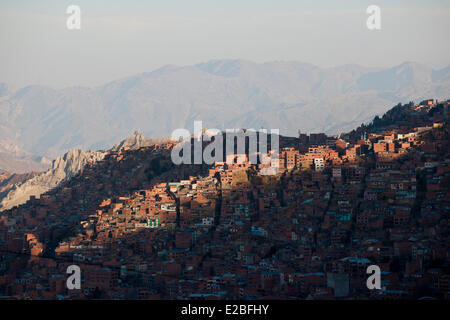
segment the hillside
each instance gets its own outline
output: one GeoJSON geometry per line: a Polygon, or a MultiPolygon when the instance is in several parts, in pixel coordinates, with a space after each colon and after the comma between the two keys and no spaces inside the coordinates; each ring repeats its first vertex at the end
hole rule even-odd
{"type": "MultiPolygon", "coordinates": [[[[71,149],[61,157],[56,158],[49,169],[41,173],[21,174],[14,174],[7,180],[0,184],[0,212],[24,203],[32,196],[38,197],[42,194],[56,187],[62,182],[69,179],[78,174],[88,164],[92,164],[103,159],[106,154],[106,151],[83,151],[79,149],[71,149]]],[[[149,147],[158,144],[163,144],[169,142],[170,138],[163,138],[155,139],[144,137],[140,132],[135,132],[132,136],[115,144],[109,151],[115,152],[119,152],[125,149],[130,150],[136,150],[145,147],[149,147]]]]}
{"type": "Polygon", "coordinates": [[[94,151],[85,151],[73,149],[67,152],[63,157],[59,157],[54,160],[50,169],[40,174],[35,174],[23,175],[22,179],[16,179],[14,183],[5,184],[0,195],[0,212],[21,204],[29,200],[31,196],[38,197],[42,194],[58,186],[63,180],[68,180],[80,172],[87,163],[94,163],[104,158],[105,153],[94,151]]]}
{"type": "Polygon", "coordinates": [[[443,299],[449,296],[445,281],[450,275],[448,250],[450,191],[450,101],[436,102],[429,100],[417,105],[408,104],[395,106],[381,118],[338,138],[310,135],[281,139],[280,165],[278,174],[271,176],[259,175],[265,165],[218,163],[214,166],[198,165],[173,165],[170,155],[174,143],[107,152],[102,160],[86,164],[82,171],[37,198],[33,197],[23,205],[4,211],[0,217],[0,248],[5,269],[0,275],[0,293],[16,298],[38,297],[71,299],[96,297],[111,299],[181,299],[199,297],[226,299],[294,298],[300,299],[415,299],[430,297],[443,299]],[[83,290],[74,292],[66,290],[64,273],[67,265],[76,263],[83,271],[83,290]],[[375,264],[382,270],[382,289],[367,290],[366,267],[375,264]]]}

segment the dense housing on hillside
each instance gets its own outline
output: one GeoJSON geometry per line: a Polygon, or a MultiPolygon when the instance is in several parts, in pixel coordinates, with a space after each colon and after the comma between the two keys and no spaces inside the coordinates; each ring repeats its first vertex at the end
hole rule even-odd
{"type": "Polygon", "coordinates": [[[428,100],[416,105],[397,106],[384,117],[339,137],[328,137],[323,134],[300,134],[298,139],[288,139],[281,143],[279,174],[264,177],[258,172],[264,165],[218,163],[208,168],[201,166],[175,166],[170,163],[171,144],[111,152],[102,161],[86,167],[79,175],[43,195],[4,213],[0,218],[0,295],[15,298],[52,298],[205,299],[303,298],[316,299],[391,299],[432,297],[449,299],[449,264],[450,150],[449,101],[440,102],[428,100]],[[67,290],[65,269],[72,264],[80,265],[82,272],[82,285],[80,290],[67,290]],[[381,268],[382,290],[369,290],[366,285],[366,267],[374,264],[381,268]]]}

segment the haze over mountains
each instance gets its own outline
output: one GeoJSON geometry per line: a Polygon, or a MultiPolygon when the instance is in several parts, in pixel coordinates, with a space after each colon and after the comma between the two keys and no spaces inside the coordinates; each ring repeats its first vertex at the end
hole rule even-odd
{"type": "Polygon", "coordinates": [[[5,170],[9,172],[20,173],[25,173],[33,171],[41,171],[47,168],[51,162],[45,157],[35,156],[29,153],[24,151],[11,141],[0,139],[0,170],[5,170]]]}
{"type": "MultiPolygon", "coordinates": [[[[148,138],[168,137],[175,128],[186,128],[192,130],[194,120],[202,120],[204,127],[224,129],[229,128],[278,128],[283,135],[297,135],[298,128],[303,132],[325,132],[329,134],[339,133],[371,120],[377,114],[381,114],[399,102],[417,101],[428,98],[447,99],[450,95],[450,67],[435,71],[419,63],[407,62],[391,68],[368,68],[356,65],[347,65],[334,68],[323,68],[300,62],[279,62],[257,63],[241,60],[217,60],[190,66],[167,66],[154,71],[118,80],[95,88],[73,87],[58,90],[42,86],[30,86],[20,89],[12,89],[4,84],[0,86],[0,144],[16,147],[27,154],[42,156],[52,159],[72,148],[87,150],[106,149],[139,129],[148,138]]],[[[15,156],[4,150],[4,156],[15,156]]]]}

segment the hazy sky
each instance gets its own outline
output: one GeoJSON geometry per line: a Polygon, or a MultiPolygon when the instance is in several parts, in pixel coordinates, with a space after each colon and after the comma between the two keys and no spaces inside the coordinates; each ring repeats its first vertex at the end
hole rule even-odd
{"type": "Polygon", "coordinates": [[[0,81],[20,86],[31,84],[45,84],[57,87],[76,85],[97,85],[129,75],[153,70],[167,64],[184,65],[225,58],[238,58],[261,62],[277,60],[297,60],[327,67],[353,63],[369,66],[392,66],[405,61],[417,61],[436,68],[447,66],[450,62],[450,42],[448,36],[450,29],[450,1],[446,0],[370,0],[346,1],[328,0],[161,0],[157,1],[131,0],[0,0],[0,81]],[[366,28],[367,13],[366,8],[373,3],[381,8],[381,30],[371,31],[366,28]],[[81,30],[70,30],[66,29],[67,7],[72,4],[81,7],[81,30]]]}

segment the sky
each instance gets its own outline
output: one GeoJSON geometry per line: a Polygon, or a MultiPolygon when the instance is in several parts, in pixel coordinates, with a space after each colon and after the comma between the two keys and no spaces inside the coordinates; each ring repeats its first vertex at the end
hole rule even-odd
{"type": "Polygon", "coordinates": [[[321,67],[332,67],[345,64],[356,64],[373,67],[390,67],[406,61],[416,61],[438,69],[450,64],[450,42],[447,35],[450,30],[450,1],[446,0],[372,0],[368,1],[304,0],[133,0],[0,0],[0,81],[20,87],[32,84],[47,85],[58,88],[70,86],[95,86],[130,75],[154,70],[168,64],[179,65],[189,65],[216,59],[244,59],[257,62],[294,60],[311,63],[321,67]],[[381,10],[381,30],[369,30],[365,24],[369,15],[365,12],[369,5],[378,5],[381,10]],[[66,22],[70,15],[66,13],[68,5],[78,5],[81,10],[81,30],[68,30],[66,22]]]}

